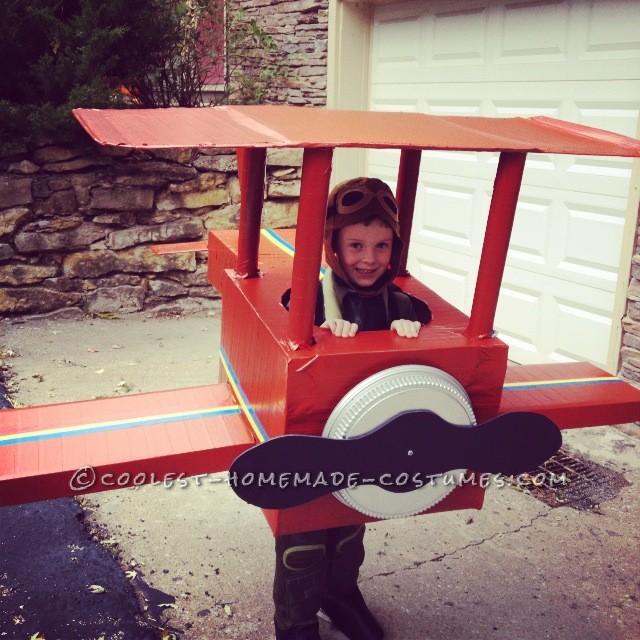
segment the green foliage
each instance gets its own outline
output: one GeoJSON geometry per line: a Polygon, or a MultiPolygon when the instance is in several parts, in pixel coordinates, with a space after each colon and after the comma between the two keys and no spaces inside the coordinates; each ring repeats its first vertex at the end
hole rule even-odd
{"type": "Polygon", "coordinates": [[[204,88],[215,67],[225,77],[224,86],[213,102],[261,102],[273,82],[286,75],[283,60],[272,37],[244,13],[225,11],[222,0],[1,0],[0,5],[0,146],[25,143],[36,137],[75,138],[81,132],[71,115],[71,109],[77,107],[171,106],[199,106],[211,102],[205,97],[204,88]]]}
{"type": "Polygon", "coordinates": [[[150,65],[158,57],[158,44],[173,36],[175,22],[166,9],[162,0],[51,0],[4,0],[0,5],[0,131],[3,141],[22,142],[38,136],[74,137],[79,131],[71,116],[71,109],[78,106],[109,107],[121,106],[124,101],[116,89],[130,77],[137,75],[140,66],[150,65]]]}
{"type": "Polygon", "coordinates": [[[254,18],[248,18],[245,12],[240,11],[227,17],[227,44],[228,42],[226,101],[241,104],[258,104],[264,102],[270,89],[280,80],[288,76],[286,61],[273,37],[264,30],[254,18]]]}

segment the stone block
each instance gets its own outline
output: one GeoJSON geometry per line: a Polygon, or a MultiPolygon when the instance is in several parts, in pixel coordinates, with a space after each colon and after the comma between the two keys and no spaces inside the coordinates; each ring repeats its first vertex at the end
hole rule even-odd
{"type": "Polygon", "coordinates": [[[33,180],[32,178],[22,178],[5,175],[0,177],[0,208],[6,208],[29,204],[33,203],[33,197],[31,187],[33,180]]]}
{"type": "Polygon", "coordinates": [[[239,179],[235,176],[228,178],[227,183],[227,188],[229,195],[231,204],[235,204],[240,203],[241,198],[240,187],[239,179]]]}
{"type": "Polygon", "coordinates": [[[135,216],[135,220],[138,224],[145,225],[163,224],[169,222],[180,220],[180,213],[176,211],[164,211],[154,210],[150,212],[136,212],[135,216]]]}
{"type": "Polygon", "coordinates": [[[0,261],[6,261],[14,257],[14,252],[11,245],[4,243],[0,243],[0,261]]]}
{"type": "Polygon", "coordinates": [[[189,180],[197,177],[198,172],[194,167],[158,161],[147,160],[131,159],[131,160],[116,164],[115,169],[120,174],[131,174],[123,177],[130,177],[143,174],[155,176],[166,182],[189,180]]]}
{"type": "Polygon", "coordinates": [[[149,291],[158,297],[166,298],[170,298],[182,296],[187,293],[187,288],[175,282],[171,282],[160,280],[151,279],[149,282],[149,291]]]}
{"type": "Polygon", "coordinates": [[[68,189],[69,190],[56,191],[37,205],[36,212],[41,215],[49,216],[58,214],[61,215],[72,213],[77,210],[78,204],[74,190],[68,189]]]}
{"type": "Polygon", "coordinates": [[[146,282],[146,278],[142,278],[140,275],[121,273],[116,273],[110,276],[102,278],[98,278],[91,281],[85,281],[85,285],[90,282],[94,285],[91,290],[98,288],[108,288],[122,286],[138,286],[146,282]]]}
{"type": "Polygon", "coordinates": [[[277,149],[269,149],[267,152],[267,166],[301,167],[303,159],[303,149],[285,148],[279,148],[277,149]]]}
{"type": "Polygon", "coordinates": [[[273,180],[269,182],[267,191],[268,197],[277,198],[288,198],[299,197],[301,184],[299,180],[273,180]]]}
{"type": "Polygon", "coordinates": [[[71,292],[62,292],[40,287],[26,287],[16,288],[2,287],[0,291],[0,313],[22,314],[29,313],[43,313],[57,309],[78,305],[82,299],[82,294],[71,292]]]}
{"type": "Polygon", "coordinates": [[[142,286],[121,286],[110,288],[100,288],[86,295],[85,302],[85,310],[90,313],[133,313],[141,310],[144,306],[145,292],[142,286]]]}
{"type": "Polygon", "coordinates": [[[21,223],[27,220],[31,217],[31,209],[24,207],[14,207],[0,212],[0,237],[13,233],[21,223]]]}
{"type": "Polygon", "coordinates": [[[59,162],[69,160],[78,157],[82,153],[77,149],[73,149],[68,147],[50,146],[45,146],[34,151],[32,157],[34,162],[41,164],[59,162]]]}
{"type": "Polygon", "coordinates": [[[38,283],[57,274],[57,266],[13,264],[15,265],[6,265],[0,266],[0,283],[14,286],[18,286],[38,283]]]}
{"type": "Polygon", "coordinates": [[[198,191],[206,191],[218,188],[225,185],[227,180],[227,174],[223,172],[205,172],[198,175],[196,179],[183,182],[179,184],[173,184],[168,187],[170,192],[178,193],[198,191]]]}
{"type": "Polygon", "coordinates": [[[627,298],[632,301],[640,301],[640,280],[632,279],[629,285],[627,292],[627,298]]]}
{"type": "Polygon", "coordinates": [[[175,242],[193,240],[201,238],[203,233],[203,227],[201,222],[196,220],[187,220],[156,226],[134,227],[111,232],[107,238],[107,247],[116,250],[125,248],[149,242],[175,242]]]}
{"type": "Polygon", "coordinates": [[[101,250],[77,252],[66,256],[63,262],[63,274],[68,277],[94,278],[116,272],[135,273],[157,273],[181,270],[194,272],[196,268],[196,259],[193,253],[184,253],[161,255],[154,254],[149,246],[143,246],[117,252],[105,249],[101,250]]]}
{"type": "Polygon", "coordinates": [[[189,272],[179,271],[167,273],[166,276],[180,283],[185,286],[208,286],[207,271],[207,263],[199,264],[194,272],[189,272]]]}
{"type": "Polygon", "coordinates": [[[237,160],[235,155],[200,155],[192,164],[199,169],[203,170],[225,172],[237,172],[237,160]]]}
{"type": "Polygon", "coordinates": [[[7,172],[22,175],[31,175],[37,173],[40,169],[38,165],[28,160],[22,160],[22,161],[10,164],[7,172]]]}
{"type": "Polygon", "coordinates": [[[112,164],[112,159],[96,156],[89,156],[61,162],[53,162],[42,165],[43,170],[54,173],[59,173],[79,171],[91,167],[95,167],[106,166],[112,164]]]}
{"type": "Polygon", "coordinates": [[[629,333],[625,333],[623,337],[623,344],[636,350],[640,350],[640,336],[629,333]]]}
{"type": "Polygon", "coordinates": [[[204,220],[204,225],[206,230],[217,229],[234,229],[238,228],[240,213],[240,204],[230,204],[230,205],[216,210],[207,215],[204,220]]]}
{"type": "Polygon", "coordinates": [[[227,191],[223,188],[205,191],[189,192],[180,193],[166,192],[159,195],[156,202],[156,206],[158,210],[164,211],[184,208],[189,209],[195,209],[214,206],[219,206],[225,204],[230,200],[227,191]]]}
{"type": "Polygon", "coordinates": [[[135,214],[131,212],[113,212],[115,213],[97,215],[92,218],[93,222],[97,224],[113,226],[129,226],[135,224],[136,220],[135,214]]]}
{"type": "Polygon", "coordinates": [[[69,215],[64,217],[44,218],[39,219],[36,224],[37,229],[50,233],[56,231],[61,231],[70,229],[74,229],[82,225],[84,220],[82,216],[78,215],[69,215]]]}
{"type": "Polygon", "coordinates": [[[187,148],[181,148],[177,149],[157,149],[150,151],[153,156],[162,160],[167,160],[181,164],[189,164],[197,157],[198,153],[197,149],[187,148]]]}
{"type": "Polygon", "coordinates": [[[53,251],[65,251],[87,247],[92,243],[105,235],[105,228],[89,223],[85,223],[73,229],[48,233],[34,232],[22,232],[16,235],[14,239],[14,244],[16,249],[21,252],[27,253],[53,251]]]}
{"type": "Polygon", "coordinates": [[[190,297],[217,299],[221,298],[220,297],[220,292],[211,285],[206,286],[193,286],[189,288],[188,292],[190,297]]]}
{"type": "Polygon", "coordinates": [[[628,317],[623,318],[622,323],[623,329],[624,331],[635,335],[640,337],[640,321],[632,319],[628,317]]]}
{"type": "Polygon", "coordinates": [[[146,210],[153,208],[154,190],[146,188],[112,189],[99,187],[92,190],[91,195],[91,207],[95,209],[110,210],[123,210],[127,211],[146,210]]]}
{"type": "Polygon", "coordinates": [[[79,292],[83,290],[82,284],[78,279],[74,279],[63,277],[46,278],[42,283],[45,286],[50,289],[54,289],[58,291],[71,292],[79,292]]]}
{"type": "Polygon", "coordinates": [[[262,226],[272,228],[287,228],[294,227],[297,221],[298,201],[279,201],[277,202],[267,201],[264,206],[262,220],[262,226]]]}
{"type": "Polygon", "coordinates": [[[46,198],[51,194],[51,190],[49,186],[49,180],[45,177],[39,176],[34,179],[32,186],[32,193],[33,197],[38,198],[46,198]]]}

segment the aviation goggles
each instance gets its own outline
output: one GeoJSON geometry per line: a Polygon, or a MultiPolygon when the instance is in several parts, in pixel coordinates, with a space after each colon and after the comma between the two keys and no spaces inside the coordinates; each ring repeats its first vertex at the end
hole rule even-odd
{"type": "Polygon", "coordinates": [[[337,214],[344,215],[352,214],[368,207],[371,202],[375,199],[380,206],[393,220],[398,221],[398,214],[396,200],[388,189],[381,189],[375,192],[365,186],[359,187],[347,186],[335,195],[334,206],[337,214]]]}

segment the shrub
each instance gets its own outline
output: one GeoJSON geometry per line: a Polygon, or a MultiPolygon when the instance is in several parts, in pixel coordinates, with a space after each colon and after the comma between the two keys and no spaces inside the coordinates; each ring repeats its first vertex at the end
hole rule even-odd
{"type": "Polygon", "coordinates": [[[23,144],[36,137],[74,138],[81,132],[70,113],[74,107],[178,106],[199,106],[205,104],[204,89],[214,68],[220,69],[224,88],[217,96],[216,101],[260,102],[264,97],[266,88],[275,78],[286,75],[275,41],[253,20],[247,20],[242,12],[226,12],[220,0],[3,0],[0,4],[0,146],[23,144]]]}

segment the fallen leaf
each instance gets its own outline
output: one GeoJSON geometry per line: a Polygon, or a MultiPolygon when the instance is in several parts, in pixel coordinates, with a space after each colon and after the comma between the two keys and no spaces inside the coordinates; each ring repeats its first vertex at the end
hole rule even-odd
{"type": "Polygon", "coordinates": [[[134,570],[130,570],[125,572],[125,576],[128,577],[126,578],[132,580],[136,578],[137,574],[138,573],[134,570]]]}
{"type": "Polygon", "coordinates": [[[89,586],[89,591],[95,594],[98,594],[103,593],[107,590],[105,588],[99,585],[94,584],[89,586]]]}
{"type": "Polygon", "coordinates": [[[95,353],[99,352],[99,350],[91,347],[88,347],[87,350],[87,352],[91,353],[95,353]]]}
{"type": "Polygon", "coordinates": [[[30,636],[30,640],[45,640],[45,637],[39,634],[41,633],[37,632],[30,636]]]}
{"type": "Polygon", "coordinates": [[[102,539],[102,544],[108,546],[114,546],[120,543],[120,539],[114,537],[113,537],[103,540],[102,539]]]}
{"type": "Polygon", "coordinates": [[[228,605],[224,605],[224,610],[225,614],[229,617],[232,617],[233,613],[231,607],[227,604],[228,605]]]}

